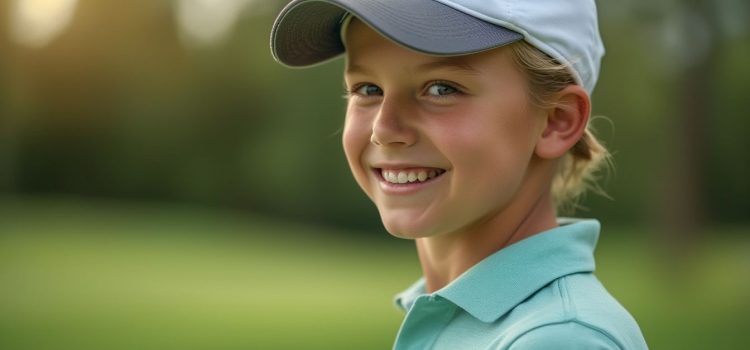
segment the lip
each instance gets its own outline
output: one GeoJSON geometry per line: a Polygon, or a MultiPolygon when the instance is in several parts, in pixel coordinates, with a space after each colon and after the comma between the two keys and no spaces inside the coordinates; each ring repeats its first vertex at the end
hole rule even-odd
{"type": "Polygon", "coordinates": [[[378,181],[380,189],[386,194],[397,195],[410,195],[431,187],[440,181],[448,171],[447,169],[435,167],[431,167],[420,165],[407,164],[391,165],[382,164],[371,168],[372,173],[378,181]],[[392,170],[425,169],[431,169],[442,170],[442,174],[423,182],[416,181],[399,184],[386,181],[383,177],[382,172],[383,169],[392,170]]]}

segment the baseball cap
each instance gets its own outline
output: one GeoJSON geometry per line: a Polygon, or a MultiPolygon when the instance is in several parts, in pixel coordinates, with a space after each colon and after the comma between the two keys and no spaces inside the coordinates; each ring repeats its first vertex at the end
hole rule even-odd
{"type": "Polygon", "coordinates": [[[282,64],[292,67],[305,67],[315,65],[338,57],[345,51],[340,32],[345,19],[351,14],[384,36],[400,45],[425,54],[440,56],[456,56],[481,52],[523,40],[570,68],[576,81],[591,94],[598,78],[601,59],[604,54],[604,48],[599,32],[595,0],[293,0],[284,7],[274,22],[271,37],[271,50],[274,58],[282,64]]]}

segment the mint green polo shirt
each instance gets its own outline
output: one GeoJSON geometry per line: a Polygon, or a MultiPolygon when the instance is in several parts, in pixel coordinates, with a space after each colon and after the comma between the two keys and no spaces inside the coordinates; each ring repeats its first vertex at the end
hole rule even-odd
{"type": "Polygon", "coordinates": [[[607,291],[593,274],[595,267],[593,252],[599,235],[600,223],[595,220],[580,220],[562,219],[559,227],[534,235],[502,249],[479,262],[445,287],[432,293],[426,293],[423,278],[396,297],[396,304],[407,313],[394,344],[394,350],[441,349],[457,350],[508,349],[624,349],[631,350],[648,349],[636,321],[607,291]]]}

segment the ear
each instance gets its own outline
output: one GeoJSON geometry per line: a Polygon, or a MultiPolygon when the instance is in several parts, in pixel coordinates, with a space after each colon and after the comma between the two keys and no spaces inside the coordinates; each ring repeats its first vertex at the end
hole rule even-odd
{"type": "Polygon", "coordinates": [[[561,157],[579,141],[584,134],[589,117],[591,105],[588,93],[581,87],[577,85],[569,85],[554,96],[555,100],[551,101],[553,106],[546,111],[546,115],[547,119],[545,128],[539,138],[535,150],[535,154],[541,158],[548,159],[553,159],[561,157]]]}

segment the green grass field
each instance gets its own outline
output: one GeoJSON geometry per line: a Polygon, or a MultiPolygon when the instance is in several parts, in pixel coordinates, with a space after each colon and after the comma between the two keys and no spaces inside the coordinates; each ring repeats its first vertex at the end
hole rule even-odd
{"type": "MultiPolygon", "coordinates": [[[[84,200],[0,199],[0,349],[389,349],[403,315],[392,306],[390,298],[420,275],[411,243],[387,237],[387,233],[344,232],[267,220],[235,212],[152,204],[128,205],[84,200]]],[[[597,273],[609,289],[637,318],[652,349],[740,349],[750,343],[750,240],[742,228],[733,233],[706,232],[700,246],[686,261],[675,263],[655,248],[647,232],[611,229],[601,237],[597,273]]]]}

